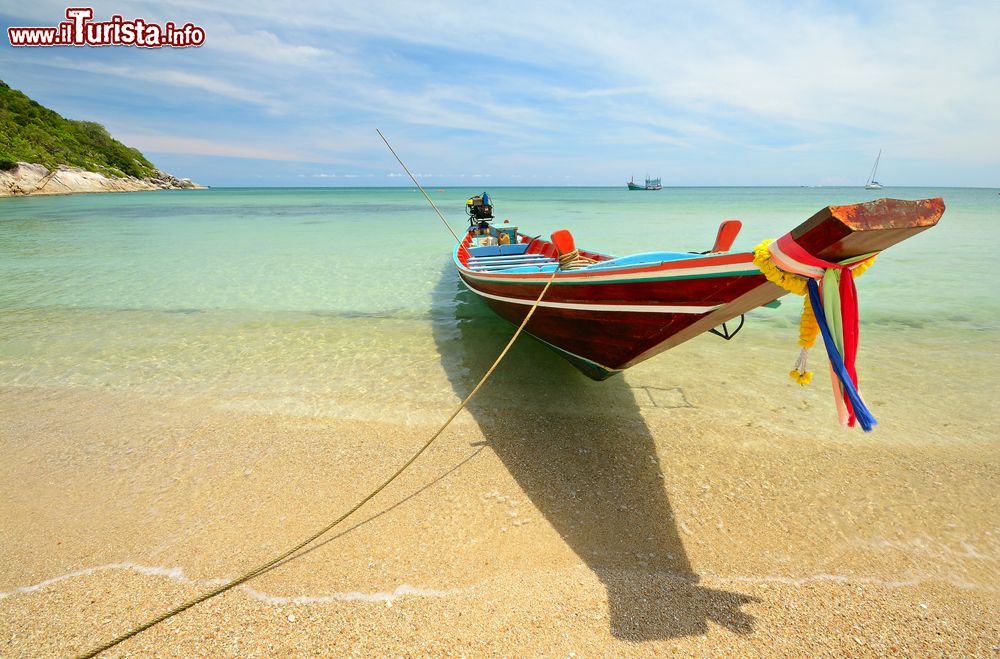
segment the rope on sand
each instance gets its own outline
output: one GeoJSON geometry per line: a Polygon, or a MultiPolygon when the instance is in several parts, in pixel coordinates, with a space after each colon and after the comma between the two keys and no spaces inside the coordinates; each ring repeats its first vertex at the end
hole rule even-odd
{"type": "Polygon", "coordinates": [[[188,600],[107,642],[81,655],[85,659],[89,659],[194,606],[246,582],[270,570],[331,530],[358,510],[382,491],[416,461],[418,457],[426,451],[473,398],[504,358],[531,318],[555,277],[558,270],[553,270],[534,303],[513,335],[497,358],[473,389],[427,442],[422,446],[391,476],[349,510],[321,529],[277,556],[225,583],[188,600]]]}
{"type": "Polygon", "coordinates": [[[520,325],[500,354],[475,387],[427,442],[416,451],[396,472],[349,510],[329,524],[281,554],[221,585],[184,602],[117,637],[80,656],[89,659],[154,626],[196,605],[248,581],[272,568],[327,533],[377,495],[414,463],[420,455],[424,453],[474,397],[506,355],[529,321],[551,284],[557,271],[555,269],[520,325]]]}

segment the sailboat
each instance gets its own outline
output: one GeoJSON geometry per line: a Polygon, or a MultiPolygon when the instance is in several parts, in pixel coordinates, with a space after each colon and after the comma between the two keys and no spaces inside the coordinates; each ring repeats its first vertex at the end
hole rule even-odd
{"type": "Polygon", "coordinates": [[[864,187],[869,190],[879,190],[883,188],[883,185],[876,180],[877,169],[881,154],[881,149],[878,154],[871,174],[864,187]]]}

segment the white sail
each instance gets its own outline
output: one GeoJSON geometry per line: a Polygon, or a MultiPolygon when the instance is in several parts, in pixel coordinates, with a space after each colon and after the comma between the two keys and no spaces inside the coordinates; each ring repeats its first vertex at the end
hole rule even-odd
{"type": "Polygon", "coordinates": [[[877,170],[881,154],[881,149],[878,153],[871,175],[865,185],[865,189],[876,190],[881,189],[884,187],[876,180],[877,170]]]}

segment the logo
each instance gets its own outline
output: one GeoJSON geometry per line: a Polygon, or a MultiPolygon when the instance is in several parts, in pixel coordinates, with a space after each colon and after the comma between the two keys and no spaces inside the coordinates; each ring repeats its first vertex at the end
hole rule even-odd
{"type": "Polygon", "coordinates": [[[7,32],[10,45],[16,47],[92,46],[132,46],[144,48],[175,48],[198,47],[204,44],[206,37],[205,29],[188,21],[182,27],[171,21],[162,25],[139,18],[127,20],[120,15],[113,15],[109,21],[93,21],[94,11],[89,7],[70,7],[65,10],[66,21],[61,22],[55,27],[8,27],[7,32]]]}

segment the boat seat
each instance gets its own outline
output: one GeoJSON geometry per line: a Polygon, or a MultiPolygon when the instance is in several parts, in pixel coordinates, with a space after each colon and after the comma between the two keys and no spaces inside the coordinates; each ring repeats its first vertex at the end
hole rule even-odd
{"type": "Polygon", "coordinates": [[[517,268],[535,268],[541,266],[549,265],[558,262],[554,258],[533,258],[525,259],[517,257],[509,258],[497,259],[488,263],[470,262],[469,269],[480,272],[489,272],[517,268]]]}
{"type": "Polygon", "coordinates": [[[524,253],[528,248],[528,244],[524,243],[519,243],[515,244],[494,245],[475,247],[469,247],[468,249],[470,256],[475,257],[519,255],[524,253]]]}
{"type": "Polygon", "coordinates": [[[720,224],[715,243],[709,253],[717,253],[728,252],[731,248],[742,226],[741,220],[736,219],[727,219],[720,224]]]}
{"type": "Polygon", "coordinates": [[[544,260],[547,258],[540,255],[530,255],[532,256],[520,257],[499,257],[473,258],[469,259],[470,264],[483,265],[514,262],[527,262],[540,260],[544,260]]]}

